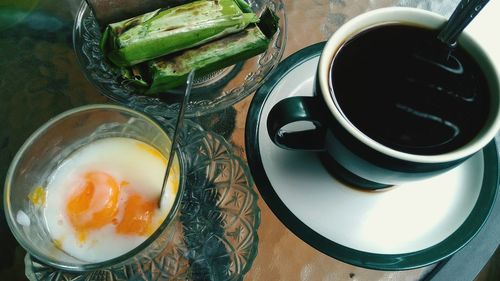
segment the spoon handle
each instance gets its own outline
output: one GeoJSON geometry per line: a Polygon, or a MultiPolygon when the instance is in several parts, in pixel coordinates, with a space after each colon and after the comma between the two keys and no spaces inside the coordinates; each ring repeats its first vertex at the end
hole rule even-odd
{"type": "Polygon", "coordinates": [[[181,100],[180,107],[177,119],[172,138],[171,139],[171,144],[168,158],[167,163],[166,171],[164,175],[162,186],[160,194],[160,197],[158,201],[158,208],[161,208],[164,193],[170,173],[171,167],[173,162],[174,152],[175,145],[178,145],[178,138],[183,125],[184,120],[184,116],[190,96],[195,74],[194,68],[188,75],[185,92],[181,100]]]}
{"type": "Polygon", "coordinates": [[[445,44],[450,46],[454,46],[458,37],[463,30],[474,18],[488,2],[490,0],[461,0],[457,7],[444,27],[438,35],[438,39],[445,44]]]}

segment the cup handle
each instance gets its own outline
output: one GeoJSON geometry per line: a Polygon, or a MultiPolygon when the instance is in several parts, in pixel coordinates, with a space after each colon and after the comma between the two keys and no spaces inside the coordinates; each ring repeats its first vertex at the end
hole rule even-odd
{"type": "Polygon", "coordinates": [[[325,150],[325,135],[326,131],[323,124],[325,119],[324,116],[325,111],[321,102],[318,97],[312,97],[296,96],[282,100],[273,106],[268,116],[267,121],[268,134],[274,143],[281,148],[295,150],[321,151],[325,150]],[[312,123],[315,128],[300,131],[288,132],[283,129],[286,125],[299,121],[308,121],[312,123]]]}

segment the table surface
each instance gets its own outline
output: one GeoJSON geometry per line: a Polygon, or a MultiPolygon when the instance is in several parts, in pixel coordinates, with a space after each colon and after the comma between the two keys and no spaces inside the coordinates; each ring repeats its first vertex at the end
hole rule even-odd
{"type": "MultiPolygon", "coordinates": [[[[0,0],[0,125],[0,182],[4,182],[6,172],[15,153],[30,134],[50,118],[67,109],[86,104],[109,102],[84,77],[78,66],[72,45],[72,32],[73,18],[79,4],[79,0],[69,0],[65,2],[45,0],[0,0]],[[18,14],[6,13],[8,6],[14,6],[26,11],[18,14]]],[[[261,222],[258,232],[259,239],[258,254],[244,280],[422,280],[435,266],[400,272],[388,272],[369,270],[349,265],[331,258],[314,249],[291,233],[274,215],[263,200],[259,198],[258,205],[261,210],[261,222]]],[[[371,9],[394,5],[418,7],[449,16],[458,1],[366,0],[284,0],[288,24],[288,38],[283,59],[308,45],[326,40],[337,28],[350,18],[371,9]]],[[[205,128],[223,136],[232,144],[237,154],[245,159],[244,131],[246,115],[252,99],[252,94],[234,106],[195,120],[205,128]]],[[[12,236],[3,215],[0,215],[0,274],[2,280],[25,280],[23,260],[25,253],[12,236]]],[[[481,28],[492,24],[492,13],[500,14],[500,2],[492,1],[470,28],[481,28]]],[[[491,49],[500,49],[500,41],[485,37],[485,44],[491,49]]],[[[500,62],[500,51],[495,58],[500,62]]],[[[495,249],[488,249],[492,254],[495,249]]]]}

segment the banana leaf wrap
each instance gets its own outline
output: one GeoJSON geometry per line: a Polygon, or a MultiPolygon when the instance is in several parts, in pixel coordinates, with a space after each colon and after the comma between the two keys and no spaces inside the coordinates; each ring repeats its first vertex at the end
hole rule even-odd
{"type": "Polygon", "coordinates": [[[196,74],[198,77],[247,59],[266,51],[271,40],[277,30],[279,19],[271,10],[267,9],[262,15],[258,24],[252,25],[242,31],[208,43],[203,45],[153,60],[145,64],[127,69],[123,70],[123,77],[128,84],[132,84],[143,88],[146,94],[151,94],[162,93],[179,86],[185,83],[188,75],[192,69],[196,69],[196,74]]]}
{"type": "Polygon", "coordinates": [[[109,24],[127,19],[162,8],[168,8],[192,2],[194,0],[143,0],[139,1],[135,0],[86,0],[86,1],[99,25],[104,28],[109,24]]]}
{"type": "Polygon", "coordinates": [[[258,17],[253,13],[247,3],[242,0],[201,0],[163,10],[159,9],[133,18],[108,25],[103,34],[100,44],[101,49],[107,58],[114,64],[121,67],[130,66],[175,52],[197,46],[242,30],[250,24],[258,21],[258,17]]]}

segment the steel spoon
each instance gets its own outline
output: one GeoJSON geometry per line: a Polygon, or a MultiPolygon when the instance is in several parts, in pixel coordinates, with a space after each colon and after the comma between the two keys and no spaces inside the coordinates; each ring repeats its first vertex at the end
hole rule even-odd
{"type": "Polygon", "coordinates": [[[189,74],[187,80],[187,84],[185,92],[183,96],[181,97],[179,113],[177,119],[172,139],[171,140],[171,145],[165,174],[164,175],[160,197],[158,201],[158,208],[161,208],[161,204],[163,199],[163,196],[170,172],[173,161],[174,151],[174,145],[178,145],[177,142],[180,130],[181,130],[183,123],[185,111],[188,103],[191,91],[195,73],[195,70],[192,70],[189,74]]]}
{"type": "Polygon", "coordinates": [[[454,11],[450,18],[445,25],[441,30],[437,38],[442,42],[448,46],[455,46],[457,39],[461,33],[466,27],[489,1],[490,0],[462,0],[454,11]]]}

